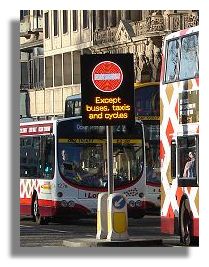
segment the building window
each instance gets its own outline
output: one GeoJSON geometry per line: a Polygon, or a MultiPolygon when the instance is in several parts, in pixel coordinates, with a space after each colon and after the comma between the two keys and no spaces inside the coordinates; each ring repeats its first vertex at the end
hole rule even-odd
{"type": "Polygon", "coordinates": [[[23,10],[20,10],[20,21],[22,21],[24,19],[23,10]]]}
{"type": "Polygon", "coordinates": [[[72,84],[72,68],[71,57],[71,53],[67,52],[69,53],[64,53],[63,56],[63,67],[64,81],[64,85],[68,85],[72,84]]]}
{"type": "Polygon", "coordinates": [[[42,17],[43,13],[43,10],[37,10],[37,15],[38,17],[42,17]]]}
{"type": "Polygon", "coordinates": [[[62,84],[62,54],[57,54],[59,55],[55,55],[54,58],[54,86],[61,86],[62,84]]]}
{"type": "Polygon", "coordinates": [[[28,76],[28,60],[29,56],[28,53],[24,52],[21,52],[20,55],[21,72],[21,83],[20,88],[22,89],[26,89],[24,88],[28,89],[29,85],[28,76]]]}
{"type": "Polygon", "coordinates": [[[56,10],[53,11],[54,19],[54,36],[58,36],[59,32],[58,31],[58,11],[56,10]]]}
{"type": "Polygon", "coordinates": [[[109,25],[108,12],[106,9],[104,12],[104,28],[107,28],[109,25]]]}
{"type": "Polygon", "coordinates": [[[28,84],[29,86],[28,81],[28,63],[26,62],[21,62],[21,89],[28,88],[28,84]]]}
{"type": "Polygon", "coordinates": [[[93,10],[93,31],[95,31],[96,27],[96,12],[97,11],[93,10]]]}
{"type": "Polygon", "coordinates": [[[78,27],[78,23],[77,18],[78,20],[77,11],[78,10],[73,10],[73,31],[77,31],[78,27]]]}
{"type": "Polygon", "coordinates": [[[131,11],[129,10],[124,10],[126,11],[122,11],[122,19],[125,20],[130,20],[131,16],[131,11]]]}
{"type": "Polygon", "coordinates": [[[44,87],[44,57],[39,57],[39,85],[40,87],[44,87]]]}
{"type": "Polygon", "coordinates": [[[116,27],[116,12],[117,11],[113,10],[111,12],[111,17],[110,26],[112,27],[116,27]]]}
{"type": "Polygon", "coordinates": [[[80,51],[74,51],[73,54],[73,84],[79,84],[81,82],[80,69],[80,55],[81,55],[80,51]]]}
{"type": "Polygon", "coordinates": [[[23,10],[23,15],[24,17],[29,15],[29,10],[23,10]]]}
{"type": "Polygon", "coordinates": [[[63,10],[63,34],[67,33],[68,31],[68,11],[67,10],[63,10]]]}
{"type": "Polygon", "coordinates": [[[45,16],[45,39],[49,38],[49,13],[47,13],[49,12],[45,13],[44,18],[45,16]]]}
{"type": "Polygon", "coordinates": [[[28,71],[29,81],[28,79],[29,84],[29,88],[42,88],[44,85],[44,63],[43,48],[34,48],[32,52],[30,54],[29,52],[28,67],[28,71]]]}
{"type": "Polygon", "coordinates": [[[99,12],[99,29],[104,29],[104,12],[105,11],[101,10],[99,12]]]}
{"type": "Polygon", "coordinates": [[[86,27],[87,29],[89,25],[88,24],[88,11],[87,10],[83,10],[83,26],[84,30],[86,27]]]}
{"type": "Polygon", "coordinates": [[[52,56],[48,56],[50,57],[45,57],[45,84],[46,88],[54,86],[53,85],[53,66],[52,61],[53,63],[52,56]]]}

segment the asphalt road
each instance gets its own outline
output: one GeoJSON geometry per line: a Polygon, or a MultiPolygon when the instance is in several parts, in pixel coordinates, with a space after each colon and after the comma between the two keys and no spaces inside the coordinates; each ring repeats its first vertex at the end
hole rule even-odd
{"type": "MultiPolygon", "coordinates": [[[[66,222],[61,221],[57,222],[51,222],[47,225],[37,225],[33,222],[31,218],[21,218],[20,223],[20,247],[63,247],[64,245],[63,240],[73,240],[85,238],[86,239],[95,239],[96,235],[96,219],[86,219],[74,220],[66,222]]],[[[160,216],[146,216],[142,219],[129,219],[128,230],[129,238],[134,240],[140,238],[148,240],[151,239],[163,239],[163,246],[180,246],[179,237],[175,236],[163,236],[160,232],[160,216]]]]}

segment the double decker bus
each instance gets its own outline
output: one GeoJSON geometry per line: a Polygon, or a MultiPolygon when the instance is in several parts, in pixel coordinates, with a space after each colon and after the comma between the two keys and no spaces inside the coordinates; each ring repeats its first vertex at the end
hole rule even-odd
{"type": "Polygon", "coordinates": [[[161,199],[161,233],[174,234],[180,235],[181,242],[185,245],[190,245],[199,239],[199,31],[198,26],[172,33],[166,36],[164,43],[160,89],[161,109],[160,146],[162,192],[161,199]]]}
{"type": "MultiPolygon", "coordinates": [[[[160,160],[159,156],[160,150],[160,103],[159,94],[160,90],[159,86],[159,82],[155,82],[139,83],[139,82],[134,84],[135,94],[135,108],[136,120],[139,120],[143,122],[144,129],[145,135],[145,155],[146,161],[145,165],[146,167],[144,179],[145,179],[145,188],[144,192],[146,201],[145,200],[146,207],[146,211],[142,214],[155,214],[160,215],[160,188],[161,184],[160,179],[160,160]]],[[[67,97],[65,104],[65,117],[72,117],[76,116],[81,115],[81,95],[77,94],[72,96],[67,97]]]]}
{"type": "Polygon", "coordinates": [[[81,94],[75,94],[77,95],[68,96],[65,101],[65,112],[64,117],[67,118],[72,117],[81,116],[81,94]]]}
{"type": "Polygon", "coordinates": [[[136,119],[141,120],[143,123],[145,135],[145,146],[146,168],[146,174],[145,179],[146,187],[145,191],[146,207],[146,214],[153,214],[160,215],[160,189],[161,185],[160,174],[160,156],[159,158],[160,150],[160,93],[159,82],[148,82],[146,83],[135,83],[135,109],[136,119]]]}
{"type": "MultiPolygon", "coordinates": [[[[106,191],[108,186],[107,175],[106,130],[104,126],[82,126],[81,117],[75,117],[48,121],[43,121],[25,122],[20,124],[20,214],[33,216],[34,220],[39,224],[47,223],[50,218],[81,217],[96,214],[97,206],[97,198],[99,193],[106,191]]],[[[123,125],[115,126],[113,130],[114,139],[113,158],[113,167],[115,190],[126,195],[128,199],[128,204],[129,216],[135,217],[139,217],[144,214],[145,206],[145,178],[146,171],[145,166],[146,162],[145,155],[145,144],[143,124],[137,120],[135,127],[129,128],[123,125]]]]}

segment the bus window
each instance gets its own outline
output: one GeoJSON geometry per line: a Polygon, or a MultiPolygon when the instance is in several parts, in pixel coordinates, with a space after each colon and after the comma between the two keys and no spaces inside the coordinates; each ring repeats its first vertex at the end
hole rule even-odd
{"type": "Polygon", "coordinates": [[[176,80],[177,76],[179,60],[178,57],[179,41],[180,40],[176,39],[168,42],[167,49],[166,73],[165,82],[172,82],[176,80]]]}
{"type": "Polygon", "coordinates": [[[54,168],[54,138],[50,136],[38,136],[34,137],[22,137],[20,140],[20,177],[22,178],[27,177],[32,179],[33,178],[53,178],[54,168]]]}
{"type": "Polygon", "coordinates": [[[150,121],[150,117],[153,116],[159,116],[159,106],[160,108],[159,102],[160,104],[159,97],[159,86],[158,84],[156,85],[148,85],[140,88],[136,88],[135,91],[135,110],[136,116],[142,118],[146,119],[147,117],[150,121]]]}
{"type": "Polygon", "coordinates": [[[24,137],[20,143],[20,176],[23,177],[29,177],[34,178],[38,177],[39,170],[40,150],[40,137],[24,137]]]}
{"type": "Polygon", "coordinates": [[[81,100],[76,100],[74,103],[74,112],[73,116],[80,116],[81,114],[81,100]]]}
{"type": "Polygon", "coordinates": [[[145,139],[146,145],[145,143],[146,157],[146,169],[147,173],[146,178],[147,182],[155,182],[160,183],[160,161],[159,154],[160,148],[159,137],[159,133],[160,129],[158,124],[153,124],[155,125],[145,125],[145,139]]]}
{"type": "Polygon", "coordinates": [[[175,140],[172,140],[171,147],[171,176],[174,180],[176,177],[176,144],[175,140]]]}
{"type": "Polygon", "coordinates": [[[65,109],[65,117],[73,117],[73,103],[69,101],[68,102],[66,98],[65,109]]]}
{"type": "Polygon", "coordinates": [[[68,118],[66,117],[71,117],[80,116],[81,114],[81,95],[79,94],[75,95],[73,95],[66,98],[65,103],[65,117],[68,118]]]}
{"type": "Polygon", "coordinates": [[[43,176],[47,179],[52,179],[54,175],[54,165],[55,161],[54,157],[54,136],[50,136],[52,135],[48,136],[44,136],[43,139],[42,137],[44,145],[43,148],[42,163],[43,167],[42,172],[43,170],[43,176]]]}
{"type": "Polygon", "coordinates": [[[198,70],[198,36],[197,34],[193,34],[182,38],[181,49],[181,55],[180,66],[179,79],[182,80],[196,77],[199,75],[198,70]]]}
{"type": "Polygon", "coordinates": [[[188,186],[190,182],[191,182],[190,186],[194,185],[195,187],[197,184],[197,179],[198,171],[197,166],[198,168],[197,157],[198,153],[197,138],[196,136],[186,136],[184,137],[178,137],[177,142],[178,148],[177,146],[178,160],[179,158],[178,165],[178,172],[179,184],[186,183],[188,186]]]}

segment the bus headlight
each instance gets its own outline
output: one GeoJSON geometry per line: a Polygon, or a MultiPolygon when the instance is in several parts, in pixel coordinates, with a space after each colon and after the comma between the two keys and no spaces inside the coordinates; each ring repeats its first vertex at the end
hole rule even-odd
{"type": "Polygon", "coordinates": [[[135,207],[140,207],[141,205],[141,201],[139,200],[137,200],[135,204],[137,206],[135,207]]]}
{"type": "Polygon", "coordinates": [[[130,202],[129,200],[129,206],[131,207],[135,207],[135,203],[132,199],[130,202]]]}
{"type": "Polygon", "coordinates": [[[68,207],[72,207],[71,208],[75,206],[75,202],[71,200],[71,201],[68,202],[68,207]]]}
{"type": "Polygon", "coordinates": [[[63,207],[67,207],[68,204],[67,201],[63,200],[61,202],[61,206],[63,207]]]}
{"type": "Polygon", "coordinates": [[[144,197],[144,193],[140,192],[142,193],[139,193],[139,197],[142,198],[144,197]]]}
{"type": "Polygon", "coordinates": [[[63,195],[63,193],[62,192],[58,192],[57,195],[58,197],[62,197],[63,195]]]}
{"type": "Polygon", "coordinates": [[[97,214],[97,209],[93,208],[91,210],[91,214],[97,214]]]}

